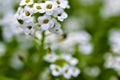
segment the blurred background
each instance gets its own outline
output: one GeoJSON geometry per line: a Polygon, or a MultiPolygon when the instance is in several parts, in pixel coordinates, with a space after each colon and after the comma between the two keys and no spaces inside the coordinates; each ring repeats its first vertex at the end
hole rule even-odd
{"type": "MultiPolygon", "coordinates": [[[[67,39],[63,40],[63,41],[58,43],[54,43],[54,40],[51,40],[52,36],[47,38],[46,43],[50,43],[53,50],[59,53],[65,52],[72,53],[79,61],[79,62],[78,66],[81,71],[80,75],[77,77],[70,80],[120,80],[120,0],[69,0],[70,7],[71,8],[65,11],[69,14],[68,18],[62,23],[62,27],[63,31],[67,34],[67,39]],[[47,41],[50,40],[50,42],[47,41]]],[[[31,71],[35,69],[34,64],[35,64],[37,55],[36,44],[33,40],[33,38],[26,36],[21,29],[19,24],[14,16],[16,12],[19,5],[19,0],[0,0],[0,80],[36,80],[30,76],[35,74],[31,71]]],[[[43,75],[40,75],[39,80],[50,80],[45,78],[48,77],[48,72],[46,69],[45,71],[41,71],[43,75]]],[[[58,80],[60,79],[55,79],[58,80]]]]}

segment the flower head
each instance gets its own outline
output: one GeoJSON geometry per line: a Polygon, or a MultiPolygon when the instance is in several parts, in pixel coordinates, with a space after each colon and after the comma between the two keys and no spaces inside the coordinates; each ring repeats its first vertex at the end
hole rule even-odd
{"type": "Polygon", "coordinates": [[[53,15],[56,17],[58,17],[56,18],[60,21],[62,21],[68,17],[68,16],[64,11],[62,8],[58,8],[54,13],[53,15]]]}
{"type": "Polygon", "coordinates": [[[40,13],[44,13],[45,11],[45,4],[43,3],[36,3],[33,5],[34,9],[34,13],[39,12],[40,13]]]}
{"type": "Polygon", "coordinates": [[[45,4],[45,10],[47,15],[52,15],[53,13],[57,7],[57,5],[52,1],[46,1],[45,4]]]}
{"type": "Polygon", "coordinates": [[[48,30],[49,28],[54,26],[54,22],[51,18],[51,16],[47,15],[45,15],[40,17],[39,16],[38,21],[40,25],[40,30],[48,30]]]}
{"type": "Polygon", "coordinates": [[[62,68],[54,64],[51,64],[50,67],[51,72],[52,70],[52,75],[57,76],[61,75],[62,73],[62,68]]]}

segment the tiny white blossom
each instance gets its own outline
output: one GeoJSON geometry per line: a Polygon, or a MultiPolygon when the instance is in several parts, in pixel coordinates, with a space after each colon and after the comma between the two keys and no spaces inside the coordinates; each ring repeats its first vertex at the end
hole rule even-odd
{"type": "Polygon", "coordinates": [[[72,75],[73,77],[77,77],[80,73],[80,70],[78,68],[74,67],[72,67],[72,75]]]}
{"type": "Polygon", "coordinates": [[[70,79],[72,76],[72,70],[70,66],[69,65],[65,65],[63,68],[63,76],[68,79],[70,79]]]}
{"type": "Polygon", "coordinates": [[[56,17],[58,17],[56,18],[60,21],[62,21],[68,17],[67,13],[65,12],[64,11],[62,8],[58,8],[54,13],[53,15],[56,17]]]}
{"type": "Polygon", "coordinates": [[[22,24],[21,27],[26,35],[30,35],[34,34],[34,23],[32,22],[29,22],[22,24]]]}
{"type": "Polygon", "coordinates": [[[49,31],[56,34],[61,35],[62,33],[61,26],[62,25],[55,20],[54,21],[54,26],[51,28],[49,28],[49,31]]]}
{"type": "Polygon", "coordinates": [[[64,9],[66,8],[70,8],[70,6],[68,4],[68,0],[52,0],[56,2],[58,6],[64,9]]]}
{"type": "Polygon", "coordinates": [[[93,45],[90,43],[85,43],[87,44],[83,44],[79,45],[79,51],[83,53],[84,54],[89,55],[93,50],[93,45]]]}
{"type": "Polygon", "coordinates": [[[27,5],[31,5],[35,2],[32,0],[21,0],[20,5],[21,6],[27,5]]]}
{"type": "Polygon", "coordinates": [[[49,28],[54,26],[54,22],[50,16],[49,15],[45,15],[40,17],[39,16],[38,21],[40,25],[40,30],[48,30],[49,28]]]}
{"type": "Polygon", "coordinates": [[[30,16],[34,13],[33,12],[32,8],[31,8],[27,6],[24,8],[19,7],[18,11],[17,11],[16,15],[15,15],[19,23],[22,24],[25,22],[30,22],[31,21],[32,22],[33,21],[33,17],[30,16]]]}
{"type": "Polygon", "coordinates": [[[57,59],[57,55],[52,53],[53,54],[47,54],[44,58],[45,61],[50,62],[55,62],[57,59]]]}
{"type": "Polygon", "coordinates": [[[114,58],[114,61],[113,66],[115,69],[116,70],[120,71],[120,56],[118,56],[114,58]]]}
{"type": "Polygon", "coordinates": [[[52,15],[53,13],[57,7],[57,5],[52,1],[46,1],[45,4],[45,10],[47,15],[52,15]]]}
{"type": "Polygon", "coordinates": [[[28,6],[25,6],[24,9],[24,14],[27,18],[28,17],[32,15],[34,11],[32,10],[34,9],[28,6]]]}
{"type": "Polygon", "coordinates": [[[24,10],[22,7],[19,7],[15,15],[16,18],[18,19],[22,19],[23,18],[23,14],[24,10]]]}
{"type": "Polygon", "coordinates": [[[53,77],[54,76],[58,76],[62,74],[62,68],[54,64],[52,64],[50,65],[50,69],[52,72],[53,77]]]}
{"type": "Polygon", "coordinates": [[[45,11],[45,3],[36,3],[32,6],[34,7],[34,13],[39,12],[40,13],[44,13],[45,11]]]}
{"type": "Polygon", "coordinates": [[[65,60],[71,65],[74,66],[78,63],[78,59],[74,58],[70,55],[62,55],[65,60]]]}

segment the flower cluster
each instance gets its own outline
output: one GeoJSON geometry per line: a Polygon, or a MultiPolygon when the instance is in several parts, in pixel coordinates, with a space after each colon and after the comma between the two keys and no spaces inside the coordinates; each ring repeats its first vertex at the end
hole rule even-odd
{"type": "Polygon", "coordinates": [[[109,40],[112,52],[118,54],[120,54],[120,30],[119,29],[117,30],[111,30],[111,33],[109,35],[109,40]]]}
{"type": "Polygon", "coordinates": [[[111,51],[105,55],[105,61],[106,59],[105,66],[105,67],[109,68],[113,68],[120,76],[120,30],[118,29],[112,29],[110,32],[109,37],[109,41],[111,49],[111,51]]]}
{"type": "Polygon", "coordinates": [[[62,33],[61,26],[59,22],[62,21],[68,17],[67,13],[64,10],[64,9],[69,8],[68,1],[69,0],[48,0],[50,1],[46,0],[45,1],[39,0],[21,0],[20,5],[16,14],[16,17],[19,23],[21,24],[21,28],[23,28],[23,32],[24,30],[25,34],[29,35],[27,34],[33,34],[37,31],[42,31],[47,30],[53,33],[59,34],[62,33]]]}
{"type": "Polygon", "coordinates": [[[66,54],[62,55],[57,55],[53,53],[48,53],[50,54],[47,54],[44,58],[45,61],[51,63],[51,65],[49,67],[53,76],[57,77],[58,76],[62,76],[63,75],[66,79],[70,79],[72,77],[76,77],[80,74],[80,70],[76,67],[76,65],[78,62],[78,60],[77,59],[72,57],[72,56],[67,54],[65,55],[66,54]]]}

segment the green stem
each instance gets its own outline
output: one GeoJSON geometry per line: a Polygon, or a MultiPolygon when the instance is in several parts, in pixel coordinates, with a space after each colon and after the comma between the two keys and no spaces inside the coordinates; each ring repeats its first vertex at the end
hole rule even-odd
{"type": "Polygon", "coordinates": [[[40,47],[38,55],[39,54],[38,60],[38,64],[40,64],[43,60],[43,58],[45,54],[44,44],[45,38],[45,31],[43,31],[42,34],[41,46],[40,47]]]}
{"type": "Polygon", "coordinates": [[[41,64],[43,64],[43,59],[46,52],[44,48],[45,40],[45,31],[42,32],[42,36],[41,45],[39,46],[38,55],[38,60],[36,68],[37,66],[36,71],[35,77],[36,75],[37,79],[43,70],[42,68],[45,67],[41,64]]]}
{"type": "Polygon", "coordinates": [[[45,42],[45,31],[43,31],[41,35],[42,35],[42,39],[41,39],[39,43],[39,41],[35,36],[34,41],[36,45],[38,58],[37,63],[34,64],[36,64],[33,70],[34,70],[34,75],[30,77],[32,77],[32,79],[37,80],[38,80],[39,77],[44,69],[44,67],[43,62],[44,64],[43,60],[44,62],[43,58],[44,60],[44,56],[46,52],[45,48],[44,50],[45,42]]]}

